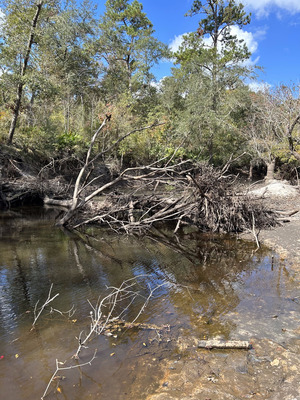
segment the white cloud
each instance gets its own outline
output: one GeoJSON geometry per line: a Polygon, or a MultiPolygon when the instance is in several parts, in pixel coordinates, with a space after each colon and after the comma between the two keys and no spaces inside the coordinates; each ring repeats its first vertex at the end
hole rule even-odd
{"type": "Polygon", "coordinates": [[[275,8],[279,8],[283,10],[287,11],[293,14],[294,13],[300,12],[300,1],[298,0],[241,0],[244,5],[247,6],[257,12],[258,15],[263,16],[268,15],[271,10],[275,8]]]}
{"type": "Polygon", "coordinates": [[[151,81],[150,84],[151,86],[156,88],[156,90],[160,91],[162,88],[163,80],[167,77],[165,76],[163,77],[158,81],[151,81]]]}
{"type": "Polygon", "coordinates": [[[261,40],[265,39],[267,33],[267,29],[269,28],[264,28],[263,30],[262,28],[257,30],[253,33],[253,35],[254,39],[258,41],[261,40]]]}
{"type": "Polygon", "coordinates": [[[183,41],[183,36],[187,34],[185,33],[181,35],[179,35],[174,37],[173,41],[170,43],[169,47],[172,52],[174,52],[178,51],[180,46],[183,41]]]}
{"type": "Polygon", "coordinates": [[[2,11],[0,8],[0,30],[5,20],[5,15],[2,11]]]}
{"type": "Polygon", "coordinates": [[[258,43],[253,34],[253,33],[246,31],[243,30],[236,26],[232,26],[234,27],[231,27],[231,33],[236,36],[239,40],[244,40],[245,44],[246,44],[248,49],[251,53],[255,53],[256,52],[258,47],[258,43]]]}
{"type": "Polygon", "coordinates": [[[253,81],[255,82],[250,82],[248,85],[250,89],[251,90],[255,92],[264,91],[270,88],[272,85],[266,82],[253,81]]]}

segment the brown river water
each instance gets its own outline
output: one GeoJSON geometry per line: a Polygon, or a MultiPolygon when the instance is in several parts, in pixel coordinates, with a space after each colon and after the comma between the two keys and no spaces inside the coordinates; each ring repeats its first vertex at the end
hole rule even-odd
{"type": "MultiPolygon", "coordinates": [[[[185,398],[187,386],[183,384],[171,393],[170,384],[172,377],[166,378],[166,369],[172,373],[185,358],[199,364],[209,353],[198,353],[196,358],[190,357],[197,352],[195,347],[187,357],[186,349],[198,340],[207,339],[267,340],[283,347],[291,340],[299,339],[299,333],[295,333],[299,325],[299,292],[292,271],[284,260],[267,248],[255,251],[257,244],[228,236],[200,234],[189,229],[177,236],[166,228],[155,230],[150,235],[137,237],[121,236],[105,230],[90,228],[84,233],[79,234],[54,227],[55,211],[33,208],[0,213],[0,399],[11,400],[40,399],[55,369],[56,359],[68,366],[77,364],[71,357],[76,350],[80,331],[89,332],[91,306],[111,286],[118,287],[124,280],[136,277],[142,295],[146,298],[150,290],[162,284],[155,292],[137,322],[144,323],[144,328],[119,328],[110,336],[93,336],[87,347],[80,354],[80,364],[89,361],[97,348],[96,358],[90,365],[62,371],[50,386],[46,399],[83,400],[91,399],[128,400],[185,398]],[[53,283],[52,295],[59,293],[53,302],[45,309],[32,330],[35,303],[42,305],[47,296],[53,283]],[[67,311],[72,307],[76,310],[71,317],[54,312],[50,313],[51,306],[59,311],[67,311]]],[[[202,394],[186,398],[213,399],[271,398],[266,395],[257,397],[252,389],[252,397],[241,390],[236,394],[226,396],[228,391],[223,385],[214,390],[217,396],[202,394]]],[[[140,297],[128,307],[125,317],[126,321],[131,322],[144,304],[140,297]]],[[[228,352],[214,353],[212,363],[224,362],[228,352]]],[[[241,375],[250,373],[242,362],[236,367],[241,375]]],[[[217,387],[217,378],[211,377],[211,371],[204,380],[217,387]]],[[[247,364],[256,362],[258,354],[251,353],[253,358],[247,364]]],[[[266,362],[275,367],[277,362],[273,358],[266,362]]],[[[198,380],[191,378],[194,390],[198,380]]]]}

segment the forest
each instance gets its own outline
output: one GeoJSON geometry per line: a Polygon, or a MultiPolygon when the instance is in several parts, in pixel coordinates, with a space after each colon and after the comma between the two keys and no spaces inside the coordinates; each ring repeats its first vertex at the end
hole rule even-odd
{"type": "MultiPolygon", "coordinates": [[[[185,17],[196,16],[199,21],[197,30],[185,35],[179,50],[175,53],[156,38],[155,28],[144,12],[142,3],[136,0],[107,0],[104,13],[99,16],[93,3],[55,0],[10,0],[1,3],[0,80],[0,160],[1,170],[0,203],[3,208],[35,201],[64,206],[68,210],[58,223],[66,226],[80,208],[86,211],[85,222],[104,222],[112,226],[117,220],[126,231],[128,227],[152,226],[153,222],[174,219],[178,226],[186,221],[194,222],[203,229],[218,231],[238,231],[260,215],[259,207],[252,205],[245,210],[239,198],[227,194],[237,176],[246,180],[282,178],[297,182],[300,163],[300,108],[299,85],[291,82],[265,88],[257,92],[251,91],[249,85],[259,67],[246,62],[252,56],[244,41],[234,34],[234,27],[241,28],[251,23],[251,15],[246,13],[243,5],[233,0],[194,1],[185,17]],[[171,74],[158,82],[153,74],[153,67],[166,58],[174,63],[171,74]],[[94,203],[92,213],[85,208],[103,193],[109,194],[109,198],[94,203]],[[220,198],[225,199],[226,206],[218,204],[220,198]]],[[[83,222],[73,221],[75,227],[83,222]]]]}

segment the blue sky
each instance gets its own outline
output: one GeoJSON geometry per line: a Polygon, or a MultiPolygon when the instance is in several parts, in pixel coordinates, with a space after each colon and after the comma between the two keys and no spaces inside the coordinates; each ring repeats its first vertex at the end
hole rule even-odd
{"type": "MultiPolygon", "coordinates": [[[[244,4],[247,11],[252,13],[252,23],[244,28],[244,36],[246,39],[249,47],[253,50],[252,61],[264,68],[264,72],[259,72],[258,82],[265,82],[271,85],[283,83],[288,83],[292,81],[298,83],[300,79],[300,0],[239,0],[244,4]]],[[[156,33],[156,37],[169,45],[174,44],[174,40],[177,36],[177,43],[182,34],[196,29],[199,16],[193,17],[184,17],[184,15],[191,7],[193,0],[138,0],[144,5],[144,10],[154,26],[156,33]]],[[[153,70],[158,80],[159,79],[169,74],[171,65],[170,63],[162,63],[153,70]]]]}

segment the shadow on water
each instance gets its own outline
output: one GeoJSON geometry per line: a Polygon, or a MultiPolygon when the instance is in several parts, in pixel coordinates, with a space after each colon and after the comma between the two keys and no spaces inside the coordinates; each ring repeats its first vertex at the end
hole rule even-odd
{"type": "MultiPolygon", "coordinates": [[[[75,233],[61,230],[52,225],[56,214],[40,208],[15,212],[11,211],[0,214],[0,363],[0,381],[2,397],[8,400],[40,398],[55,367],[55,359],[69,362],[76,349],[79,332],[88,329],[90,308],[87,299],[94,305],[99,296],[105,292],[107,286],[118,286],[126,279],[138,277],[146,298],[148,286],[155,287],[164,282],[168,282],[156,292],[138,321],[161,327],[170,324],[170,330],[140,329],[121,330],[111,337],[100,336],[94,339],[82,353],[81,363],[88,361],[97,347],[97,357],[90,366],[66,372],[51,387],[48,398],[81,399],[143,399],[155,390],[159,382],[161,361],[169,358],[178,352],[177,345],[178,338],[193,336],[200,339],[207,337],[234,338],[264,337],[281,339],[282,324],[290,324],[295,305],[291,300],[294,292],[293,279],[287,267],[266,248],[254,253],[256,245],[228,236],[201,234],[188,230],[177,237],[166,229],[154,230],[145,237],[119,236],[101,229],[90,228],[84,233],[75,233]],[[34,331],[30,331],[35,303],[46,299],[51,283],[53,283],[53,294],[59,293],[52,306],[64,312],[74,306],[77,312],[69,319],[55,313],[44,312],[34,331]],[[285,316],[279,325],[276,317],[284,312],[285,316]]],[[[140,299],[129,307],[126,317],[129,321],[134,319],[143,303],[140,299]]]]}

